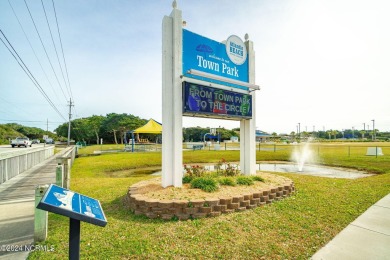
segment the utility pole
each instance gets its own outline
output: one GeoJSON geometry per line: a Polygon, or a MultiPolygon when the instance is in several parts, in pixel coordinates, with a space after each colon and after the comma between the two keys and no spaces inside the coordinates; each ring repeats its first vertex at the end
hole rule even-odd
{"type": "Polygon", "coordinates": [[[48,131],[48,118],[47,120],[47,133],[48,131]]]}
{"type": "Polygon", "coordinates": [[[72,103],[72,101],[70,97],[69,106],[69,116],[68,129],[68,133],[67,146],[70,146],[70,138],[71,122],[71,115],[72,117],[71,110],[72,106],[75,106],[72,103]]]}

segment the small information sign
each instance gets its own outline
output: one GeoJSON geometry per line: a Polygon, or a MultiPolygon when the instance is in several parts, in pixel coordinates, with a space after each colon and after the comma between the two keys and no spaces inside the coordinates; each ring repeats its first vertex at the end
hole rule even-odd
{"type": "Polygon", "coordinates": [[[97,200],[72,191],[63,188],[53,184],[51,184],[44,196],[37,206],[37,208],[58,214],[66,216],[73,219],[86,222],[103,227],[107,225],[107,220],[104,214],[103,210],[99,201],[97,200]]]}

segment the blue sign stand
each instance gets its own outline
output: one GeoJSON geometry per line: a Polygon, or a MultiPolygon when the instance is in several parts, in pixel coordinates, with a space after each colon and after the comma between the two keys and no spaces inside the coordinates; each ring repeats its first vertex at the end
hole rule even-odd
{"type": "Polygon", "coordinates": [[[69,259],[80,259],[80,220],[75,220],[77,219],[70,218],[69,240],[69,259]]]}
{"type": "Polygon", "coordinates": [[[79,259],[80,245],[80,220],[85,222],[104,227],[108,223],[99,201],[97,200],[72,191],[63,188],[53,184],[52,183],[37,206],[37,208],[43,210],[66,216],[70,218],[69,245],[69,259],[79,259]]]}

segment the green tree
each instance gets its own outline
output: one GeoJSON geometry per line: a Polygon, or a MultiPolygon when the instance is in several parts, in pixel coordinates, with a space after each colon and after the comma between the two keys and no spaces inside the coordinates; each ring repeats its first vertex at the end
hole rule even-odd
{"type": "Polygon", "coordinates": [[[90,126],[89,122],[89,118],[79,118],[81,119],[76,119],[71,122],[72,127],[71,130],[72,130],[71,135],[71,139],[84,141],[85,142],[90,143],[93,139],[94,141],[94,134],[90,126]]]}
{"type": "MultiPolygon", "coordinates": [[[[119,126],[120,115],[115,113],[109,113],[111,114],[107,114],[103,121],[102,120],[101,132],[103,136],[108,133],[112,133],[113,136],[112,136],[115,143],[116,144],[118,144],[117,140],[117,136],[116,134],[118,130],[119,126]]],[[[111,139],[112,141],[112,138],[108,138],[111,139]]]]}
{"type": "MultiPolygon", "coordinates": [[[[183,140],[187,142],[202,142],[205,134],[210,132],[210,128],[204,128],[197,126],[199,127],[195,127],[183,128],[183,140]]],[[[227,140],[231,140],[229,139],[233,136],[237,136],[237,134],[235,131],[226,129],[224,128],[217,128],[217,133],[220,137],[220,141],[227,140]]]]}
{"type": "Polygon", "coordinates": [[[331,135],[335,136],[334,137],[335,140],[337,136],[337,134],[340,133],[336,130],[331,130],[331,135]]]}
{"type": "Polygon", "coordinates": [[[89,116],[88,121],[90,128],[94,133],[96,137],[96,144],[99,144],[99,139],[100,141],[99,134],[102,123],[104,120],[104,116],[100,116],[94,115],[90,117],[89,116]]]}
{"type": "Polygon", "coordinates": [[[140,117],[125,113],[121,114],[111,113],[107,114],[101,124],[100,134],[109,140],[115,142],[117,145],[118,143],[117,133],[118,135],[119,133],[121,142],[123,144],[125,132],[126,133],[129,131],[134,130],[139,127],[145,124],[147,120],[139,118],[140,117]],[[111,134],[111,138],[107,135],[107,134],[111,134]]]}
{"type": "Polygon", "coordinates": [[[55,133],[56,132],[58,136],[63,137],[67,137],[68,129],[68,123],[64,123],[60,125],[55,129],[55,133]]]}
{"type": "MultiPolygon", "coordinates": [[[[110,113],[105,116],[101,116],[94,115],[90,117],[75,119],[71,121],[71,131],[70,135],[71,139],[78,141],[84,141],[88,143],[95,143],[99,144],[100,138],[104,138],[105,142],[110,143],[115,142],[117,145],[118,141],[117,138],[119,133],[120,137],[121,143],[123,143],[124,135],[127,131],[132,130],[141,126],[145,124],[147,121],[136,116],[126,114],[122,114],[110,113]]],[[[68,128],[68,124],[64,123],[56,128],[56,131],[59,136],[67,137],[68,128]]]]}
{"type": "Polygon", "coordinates": [[[183,137],[184,141],[189,142],[196,142],[203,141],[203,136],[205,133],[209,133],[210,130],[207,128],[202,128],[198,126],[199,127],[195,127],[183,128],[183,137]]]}
{"type": "Polygon", "coordinates": [[[328,134],[330,140],[331,138],[332,130],[329,130],[325,132],[328,134]]]}
{"type": "Polygon", "coordinates": [[[13,123],[9,123],[11,124],[5,124],[9,127],[20,133],[20,136],[25,136],[31,139],[42,139],[43,137],[43,135],[47,135],[51,137],[51,138],[55,138],[55,134],[51,132],[46,131],[36,127],[32,127],[24,126],[19,124],[13,123]]]}

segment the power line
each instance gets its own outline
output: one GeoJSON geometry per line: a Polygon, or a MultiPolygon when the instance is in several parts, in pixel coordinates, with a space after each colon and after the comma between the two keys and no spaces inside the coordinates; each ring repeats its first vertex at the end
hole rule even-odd
{"type": "Polygon", "coordinates": [[[61,63],[59,59],[58,53],[57,51],[56,44],[55,44],[51,29],[46,12],[46,10],[43,3],[43,0],[41,0],[42,5],[46,20],[50,34],[51,38],[54,48],[58,62],[63,79],[68,92],[69,97],[71,96],[69,91],[69,87],[67,85],[63,71],[61,63]]]}
{"type": "Polygon", "coordinates": [[[19,24],[25,36],[25,37],[29,44],[43,72],[45,76],[48,81],[50,86],[54,93],[58,101],[59,101],[59,98],[56,91],[55,90],[51,82],[48,77],[48,76],[41,63],[27,35],[16,13],[10,1],[11,0],[8,0],[8,2],[19,24]]]}
{"type": "Polygon", "coordinates": [[[46,94],[35,78],[30,71],[13,47],[4,34],[0,28],[0,31],[3,35],[6,40],[13,50],[25,67],[22,66],[22,65],[11,50],[9,48],[3,40],[3,39],[0,38],[0,39],[18,63],[19,65],[38,89],[45,98],[57,113],[64,119],[64,118],[50,99],[46,94]],[[27,68],[27,72],[26,70],[27,68]]]}
{"type": "Polygon", "coordinates": [[[25,64],[19,55],[1,29],[0,30],[0,31],[3,36],[10,46],[14,52],[14,54],[3,40],[1,37],[0,39],[8,50],[12,55],[18,63],[19,65],[27,75],[41,93],[52,107],[61,117],[65,120],[64,116],[62,115],[54,104],[47,95],[40,85],[31,72],[25,64]],[[23,68],[22,64],[20,62],[22,62],[24,66],[23,68]],[[18,58],[16,58],[15,54],[16,54],[18,58]]]}
{"type": "Polygon", "coordinates": [[[71,87],[69,77],[67,66],[67,65],[64,53],[62,41],[59,26],[56,11],[54,3],[54,0],[52,0],[52,3],[55,16],[57,28],[58,33],[60,42],[61,49],[64,62],[65,69],[67,77],[69,89],[70,90],[71,98],[74,99],[73,96],[71,87]]]}
{"type": "Polygon", "coordinates": [[[21,108],[18,104],[14,104],[8,101],[1,97],[0,96],[0,100],[2,100],[1,105],[3,105],[5,106],[1,108],[4,109],[5,109],[8,117],[9,113],[17,115],[18,114],[14,111],[8,110],[11,106],[13,110],[16,110],[14,109],[21,111],[24,115],[31,116],[36,116],[31,113],[31,112],[21,108]],[[10,105],[7,105],[8,104],[10,105]]]}
{"type": "Polygon", "coordinates": [[[32,21],[36,31],[39,37],[41,43],[45,52],[47,58],[49,62],[56,79],[65,98],[66,101],[67,99],[67,98],[63,90],[62,86],[59,81],[58,77],[55,71],[53,66],[46,49],[41,37],[38,30],[36,25],[29,8],[27,4],[26,0],[24,0],[25,4],[30,15],[30,17],[32,21]]]}

